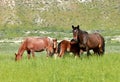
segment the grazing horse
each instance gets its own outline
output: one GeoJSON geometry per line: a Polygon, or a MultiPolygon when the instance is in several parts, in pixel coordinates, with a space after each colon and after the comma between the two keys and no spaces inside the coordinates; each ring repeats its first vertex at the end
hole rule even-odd
{"type": "Polygon", "coordinates": [[[66,40],[62,40],[58,45],[58,49],[57,53],[58,51],[58,56],[60,57],[64,57],[62,56],[66,53],[64,52],[72,52],[74,55],[79,57],[80,56],[79,52],[80,54],[80,50],[79,43],[78,43],[74,40],[73,39],[70,41],[66,40]]]}
{"type": "Polygon", "coordinates": [[[103,54],[104,54],[105,50],[105,42],[103,37],[98,33],[96,33],[90,34],[85,31],[83,31],[79,28],[79,24],[77,27],[75,27],[72,25],[73,32],[73,36],[74,40],[78,41],[78,42],[80,46],[80,48],[86,48],[87,54],[89,57],[90,52],[88,51],[92,49],[93,50],[95,54],[100,54],[98,55],[103,54]]]}
{"type": "Polygon", "coordinates": [[[21,46],[20,46],[17,55],[15,52],[15,60],[20,60],[21,59],[24,52],[26,50],[28,55],[28,59],[30,59],[30,54],[32,53],[33,58],[35,56],[34,53],[35,52],[40,52],[46,50],[47,52],[47,57],[50,56],[52,56],[54,52],[54,50],[56,46],[56,40],[49,37],[29,37],[27,38],[22,42],[21,46]]]}

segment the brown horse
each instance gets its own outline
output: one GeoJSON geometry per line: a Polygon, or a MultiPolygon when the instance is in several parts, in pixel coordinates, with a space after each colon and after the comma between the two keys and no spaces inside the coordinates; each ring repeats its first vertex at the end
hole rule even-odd
{"type": "Polygon", "coordinates": [[[66,53],[64,52],[72,52],[74,55],[79,57],[80,56],[79,52],[80,54],[80,50],[79,43],[78,43],[74,40],[73,39],[70,41],[66,40],[62,40],[58,45],[58,49],[57,53],[58,51],[58,56],[60,57],[64,57],[62,56],[66,53]]]}
{"type": "Polygon", "coordinates": [[[75,28],[72,24],[73,34],[73,36],[74,40],[78,41],[78,42],[80,46],[80,48],[83,48],[81,47],[86,48],[87,54],[88,55],[91,53],[88,51],[92,49],[94,52],[95,53],[101,55],[99,54],[104,54],[105,50],[105,42],[103,37],[98,33],[96,33],[90,34],[85,31],[81,31],[83,30],[79,29],[79,25],[76,27],[75,28]]]}
{"type": "Polygon", "coordinates": [[[35,56],[34,53],[35,52],[40,52],[46,50],[47,52],[47,57],[50,56],[52,56],[54,52],[54,48],[55,49],[57,45],[56,44],[56,40],[49,37],[40,37],[42,38],[38,37],[29,37],[25,39],[21,45],[19,49],[17,55],[15,52],[15,60],[20,60],[21,59],[24,52],[26,50],[28,55],[28,59],[30,59],[30,54],[32,53],[33,58],[35,56]]]}

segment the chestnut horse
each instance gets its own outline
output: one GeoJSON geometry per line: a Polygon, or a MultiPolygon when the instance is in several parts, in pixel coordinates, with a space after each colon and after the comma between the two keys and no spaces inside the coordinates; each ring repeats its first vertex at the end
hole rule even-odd
{"type": "Polygon", "coordinates": [[[57,43],[56,45],[56,40],[49,37],[29,37],[27,38],[22,42],[21,46],[20,46],[17,55],[15,52],[15,60],[20,60],[21,59],[24,52],[26,50],[28,55],[28,59],[30,59],[30,55],[32,52],[32,57],[36,56],[34,54],[34,52],[40,52],[46,50],[47,52],[47,57],[50,56],[52,56],[54,52],[55,47],[56,49],[57,43]]]}
{"type": "Polygon", "coordinates": [[[105,50],[105,42],[103,37],[98,33],[96,33],[90,34],[85,31],[83,31],[79,28],[79,24],[77,27],[75,27],[72,25],[73,32],[73,36],[74,40],[78,41],[78,42],[80,46],[80,48],[83,48],[81,47],[86,48],[87,54],[89,57],[90,52],[88,51],[92,49],[94,52],[96,54],[101,55],[99,54],[104,54],[105,50]]]}
{"type": "Polygon", "coordinates": [[[74,40],[73,39],[70,41],[66,40],[62,40],[58,45],[58,49],[57,53],[58,51],[58,56],[61,57],[63,57],[66,51],[67,52],[72,52],[74,55],[79,57],[80,56],[79,52],[80,54],[80,50],[79,43],[78,43],[74,40]]]}

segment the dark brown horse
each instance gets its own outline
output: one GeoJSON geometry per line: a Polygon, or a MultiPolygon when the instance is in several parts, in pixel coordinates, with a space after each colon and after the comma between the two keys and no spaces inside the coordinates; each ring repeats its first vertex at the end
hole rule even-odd
{"type": "Polygon", "coordinates": [[[35,56],[34,53],[35,52],[40,52],[46,50],[47,52],[47,57],[50,56],[52,56],[54,52],[54,48],[55,49],[57,45],[56,44],[56,40],[53,39],[49,37],[41,37],[43,38],[37,37],[29,37],[27,38],[22,42],[21,47],[20,45],[17,55],[15,52],[15,60],[20,60],[21,59],[24,52],[26,50],[28,55],[28,59],[30,59],[30,54],[32,53],[33,58],[35,56]]]}
{"type": "Polygon", "coordinates": [[[98,33],[96,33],[90,34],[85,31],[83,31],[79,28],[79,24],[77,27],[75,27],[72,25],[73,32],[73,36],[74,40],[78,41],[78,42],[80,46],[80,48],[86,48],[87,54],[88,55],[91,53],[88,51],[92,49],[93,50],[95,54],[100,54],[98,55],[103,54],[104,54],[105,50],[105,42],[103,37],[98,33]]]}
{"type": "Polygon", "coordinates": [[[57,53],[58,51],[58,56],[61,57],[63,57],[66,51],[67,52],[72,52],[74,55],[79,57],[80,55],[80,50],[79,43],[78,43],[74,40],[73,39],[70,41],[66,40],[62,40],[58,45],[58,49],[57,53]]]}

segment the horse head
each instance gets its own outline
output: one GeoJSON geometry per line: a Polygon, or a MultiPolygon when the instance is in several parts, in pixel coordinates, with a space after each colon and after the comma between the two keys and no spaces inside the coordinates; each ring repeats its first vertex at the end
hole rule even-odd
{"type": "Polygon", "coordinates": [[[54,52],[55,54],[57,50],[57,39],[49,38],[50,39],[49,46],[47,48],[47,52],[49,56],[53,56],[54,52]]]}
{"type": "Polygon", "coordinates": [[[78,44],[78,42],[76,40],[72,39],[71,38],[70,44],[78,44]]]}
{"type": "Polygon", "coordinates": [[[76,27],[75,28],[72,24],[72,27],[73,31],[72,29],[73,34],[73,38],[76,42],[78,39],[79,32],[80,28],[79,30],[79,25],[76,27]]]}
{"type": "Polygon", "coordinates": [[[57,48],[57,39],[53,39],[53,48],[57,48]]]}
{"type": "Polygon", "coordinates": [[[58,46],[57,45],[58,41],[57,43],[57,39],[53,39],[53,53],[57,53],[58,46]]]}
{"type": "Polygon", "coordinates": [[[15,61],[17,61],[21,59],[23,57],[20,55],[15,53],[15,61]]]}

